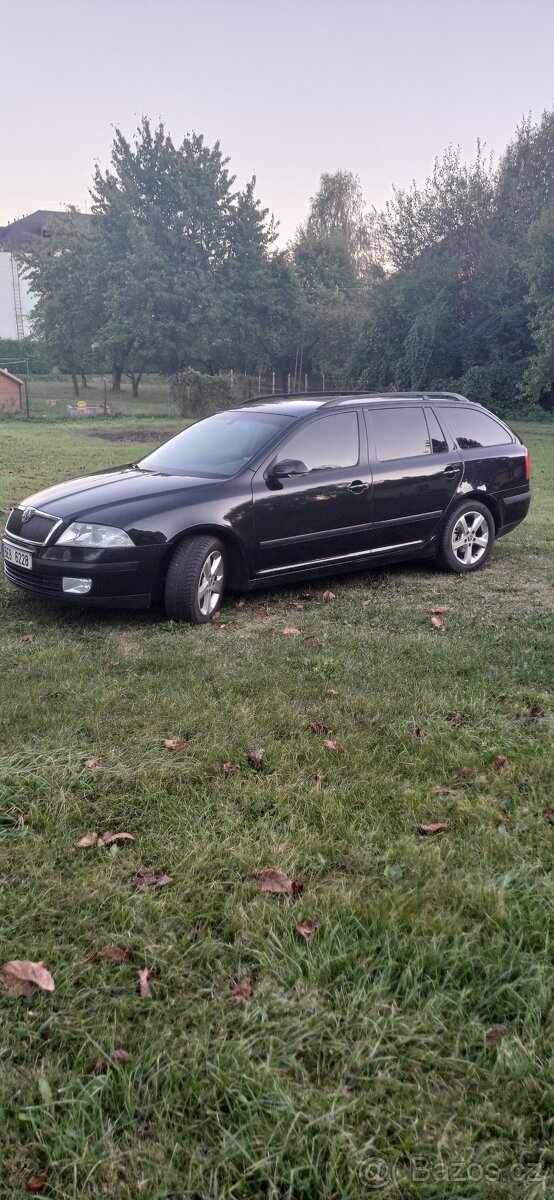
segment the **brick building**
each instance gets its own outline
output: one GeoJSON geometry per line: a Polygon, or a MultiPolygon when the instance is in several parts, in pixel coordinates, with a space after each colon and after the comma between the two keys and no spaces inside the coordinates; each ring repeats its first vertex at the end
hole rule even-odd
{"type": "Polygon", "coordinates": [[[7,413],[12,414],[21,411],[21,397],[23,381],[11,373],[4,369],[0,368],[0,413],[7,413]]]}

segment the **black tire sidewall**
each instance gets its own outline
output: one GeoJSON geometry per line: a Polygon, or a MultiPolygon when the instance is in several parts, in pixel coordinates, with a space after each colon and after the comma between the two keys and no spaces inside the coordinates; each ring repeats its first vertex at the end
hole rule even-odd
{"type": "Polygon", "coordinates": [[[225,589],[227,569],[225,549],[221,541],[214,536],[198,534],[184,539],[176,548],[170,561],[166,576],[164,598],[166,613],[170,619],[197,624],[207,624],[219,610],[225,589]],[[223,585],[220,598],[214,609],[208,614],[202,614],[198,600],[198,588],[201,572],[206,559],[215,551],[221,554],[223,563],[223,585]]]}

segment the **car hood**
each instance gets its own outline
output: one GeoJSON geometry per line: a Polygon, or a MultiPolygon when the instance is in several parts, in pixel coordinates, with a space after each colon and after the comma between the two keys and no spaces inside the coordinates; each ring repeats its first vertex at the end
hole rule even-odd
{"type": "Polygon", "coordinates": [[[64,520],[91,519],[97,511],[111,509],[130,502],[143,500],[150,504],[159,496],[166,498],[172,493],[200,491],[208,485],[220,484],[225,481],[198,477],[166,474],[129,467],[122,467],[79,478],[49,487],[26,498],[21,504],[41,510],[64,520]]]}

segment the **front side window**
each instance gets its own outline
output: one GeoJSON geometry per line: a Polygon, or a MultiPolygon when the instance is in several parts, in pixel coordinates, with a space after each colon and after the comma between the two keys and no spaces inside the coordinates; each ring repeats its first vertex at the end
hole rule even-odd
{"type": "Polygon", "coordinates": [[[310,472],[346,468],[357,465],[359,458],[359,438],[357,413],[349,412],[326,416],[312,421],[279,447],[278,460],[293,459],[303,462],[310,472]]]}
{"type": "Polygon", "coordinates": [[[195,423],[138,462],[141,469],[165,473],[222,478],[235,474],[292,422],[292,416],[281,414],[238,410],[220,413],[195,423]]]}
{"type": "Polygon", "coordinates": [[[511,444],[512,438],[508,431],[498,422],[488,414],[462,407],[458,409],[453,407],[449,410],[448,419],[459,447],[462,450],[511,444]]]}
{"type": "Polygon", "coordinates": [[[430,438],[423,407],[408,408],[395,406],[395,408],[371,410],[371,417],[377,460],[383,461],[427,455],[431,453],[430,438]]]}

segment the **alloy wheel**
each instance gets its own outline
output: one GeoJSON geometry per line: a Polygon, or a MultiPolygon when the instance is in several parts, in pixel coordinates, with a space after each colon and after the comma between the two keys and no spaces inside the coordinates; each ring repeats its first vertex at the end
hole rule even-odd
{"type": "Polygon", "coordinates": [[[455,524],[452,533],[451,544],[453,553],[460,563],[468,566],[477,564],[485,554],[489,543],[489,531],[486,519],[482,513],[470,510],[461,514],[455,524]]]}
{"type": "Polygon", "coordinates": [[[203,616],[207,616],[214,611],[218,604],[223,590],[224,568],[222,556],[219,551],[215,550],[206,557],[200,572],[198,588],[198,606],[203,616]]]}

